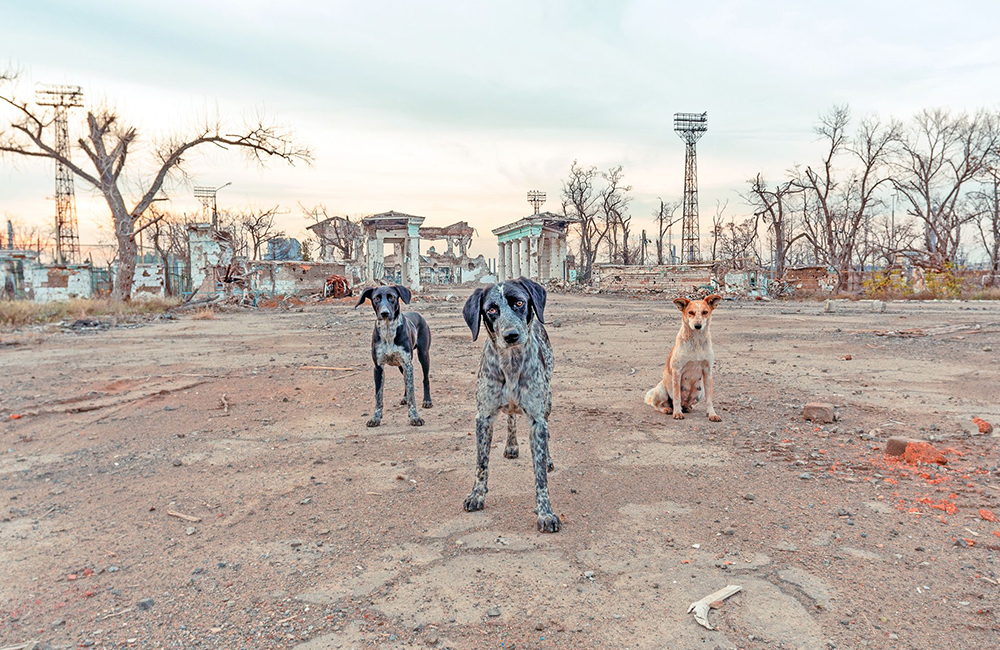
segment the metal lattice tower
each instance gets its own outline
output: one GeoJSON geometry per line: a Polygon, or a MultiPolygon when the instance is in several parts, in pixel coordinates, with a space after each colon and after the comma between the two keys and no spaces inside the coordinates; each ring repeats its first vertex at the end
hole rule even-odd
{"type": "MultiPolygon", "coordinates": [[[[80,259],[80,248],[75,199],[74,177],[72,171],[57,158],[55,168],[55,257],[58,264],[78,263],[80,259]]],[[[39,85],[36,89],[36,103],[40,106],[50,106],[54,108],[53,126],[55,131],[54,150],[68,161],[72,153],[70,144],[68,120],[68,109],[84,106],[82,87],[66,85],[39,85]]]]}
{"type": "Polygon", "coordinates": [[[546,193],[538,190],[530,190],[527,194],[527,201],[532,205],[534,210],[533,214],[538,214],[541,206],[546,200],[546,193]]]}
{"type": "Polygon", "coordinates": [[[708,129],[707,111],[703,113],[674,113],[674,130],[686,144],[682,234],[682,247],[680,261],[689,263],[701,261],[697,171],[696,144],[708,129]]]}
{"type": "Polygon", "coordinates": [[[194,186],[193,191],[195,198],[199,199],[203,206],[207,214],[211,219],[212,228],[218,228],[217,196],[217,192],[231,184],[228,182],[222,186],[216,188],[201,186],[194,186]]]}

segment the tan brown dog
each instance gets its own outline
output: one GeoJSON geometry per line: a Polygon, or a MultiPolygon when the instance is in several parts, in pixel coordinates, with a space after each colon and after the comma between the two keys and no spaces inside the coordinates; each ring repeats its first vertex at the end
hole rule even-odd
{"type": "Polygon", "coordinates": [[[685,298],[678,298],[673,301],[682,313],[682,324],[665,365],[661,382],[647,392],[645,402],[665,414],[673,414],[673,419],[684,419],[683,412],[688,412],[694,403],[707,393],[706,410],[709,421],[720,422],[722,418],[715,413],[713,402],[713,373],[714,355],[709,328],[713,311],[723,298],[713,293],[702,300],[692,301],[685,298]]]}

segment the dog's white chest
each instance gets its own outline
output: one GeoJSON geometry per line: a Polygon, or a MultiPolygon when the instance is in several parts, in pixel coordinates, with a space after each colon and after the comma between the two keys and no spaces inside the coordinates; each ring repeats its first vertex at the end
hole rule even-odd
{"type": "Polygon", "coordinates": [[[387,344],[383,342],[378,344],[376,348],[376,355],[379,365],[401,366],[405,365],[405,353],[401,348],[393,344],[387,344]]]}

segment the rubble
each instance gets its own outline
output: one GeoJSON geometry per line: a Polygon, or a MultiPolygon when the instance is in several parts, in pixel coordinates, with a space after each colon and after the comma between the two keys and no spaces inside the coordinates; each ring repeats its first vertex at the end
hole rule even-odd
{"type": "Polygon", "coordinates": [[[978,417],[973,417],[972,420],[977,426],[980,434],[991,434],[994,429],[992,424],[978,417]]]}
{"type": "Polygon", "coordinates": [[[832,404],[815,402],[804,405],[802,414],[804,419],[810,421],[825,424],[836,422],[836,413],[835,408],[832,404]]]}
{"type": "Polygon", "coordinates": [[[933,464],[946,465],[947,461],[942,452],[926,441],[904,437],[892,437],[886,442],[885,455],[897,457],[909,464],[933,464]]]}

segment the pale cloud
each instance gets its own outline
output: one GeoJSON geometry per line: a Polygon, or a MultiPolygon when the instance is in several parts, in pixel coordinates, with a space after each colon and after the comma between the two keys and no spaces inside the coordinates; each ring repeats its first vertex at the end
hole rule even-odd
{"type": "MultiPolygon", "coordinates": [[[[775,178],[793,163],[817,157],[811,127],[816,115],[834,103],[850,102],[856,115],[872,112],[905,116],[926,105],[969,109],[1000,104],[1000,42],[994,34],[1000,9],[985,3],[879,2],[577,2],[147,2],[29,3],[0,0],[0,54],[20,64],[31,81],[83,84],[89,100],[112,102],[150,138],[214,112],[236,117],[248,110],[263,110],[289,124],[318,154],[314,167],[247,168],[239,157],[212,153],[191,160],[191,182],[203,184],[233,183],[219,197],[224,205],[279,203],[289,209],[284,226],[295,234],[305,226],[296,204],[321,202],[337,213],[358,214],[394,209],[422,215],[441,225],[465,218],[480,232],[474,251],[492,255],[496,251],[489,229],[525,214],[525,190],[547,190],[550,208],[557,206],[560,182],[573,158],[603,167],[622,163],[636,193],[635,219],[646,220],[659,196],[674,198],[682,193],[683,145],[671,130],[673,111],[710,111],[710,130],[698,148],[703,222],[707,222],[717,199],[727,200],[736,213],[745,179],[762,170],[775,178]]],[[[0,161],[0,209],[28,220],[45,220],[51,209],[51,165],[27,162],[14,166],[0,161]]],[[[78,184],[78,202],[83,239],[93,241],[108,212],[99,199],[78,184]]],[[[188,186],[171,188],[175,210],[195,210],[188,186]]]]}

